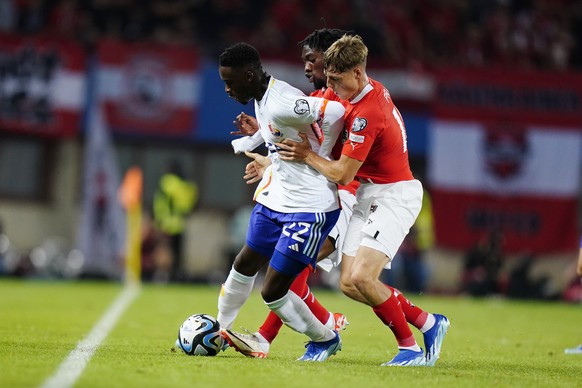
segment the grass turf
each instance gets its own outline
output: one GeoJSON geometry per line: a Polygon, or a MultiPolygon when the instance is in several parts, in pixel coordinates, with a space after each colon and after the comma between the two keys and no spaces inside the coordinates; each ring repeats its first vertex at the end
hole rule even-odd
{"type": "MultiPolygon", "coordinates": [[[[343,350],[324,363],[305,363],[294,361],[305,352],[303,346],[307,338],[284,327],[273,345],[268,360],[247,359],[231,349],[214,357],[191,357],[172,350],[179,326],[192,313],[207,313],[215,316],[219,286],[173,285],[164,286],[144,285],[139,296],[124,314],[97,351],[76,383],[77,387],[200,387],[206,386],[269,387],[381,387],[402,385],[448,387],[581,387],[580,373],[582,355],[564,355],[564,349],[582,343],[580,327],[581,306],[552,302],[533,302],[453,297],[410,296],[413,301],[426,310],[445,314],[450,318],[452,326],[445,340],[441,357],[434,368],[385,368],[378,366],[396,354],[396,343],[391,333],[369,309],[335,292],[316,290],[316,296],[329,310],[345,312],[351,325],[342,334],[343,350]]],[[[91,329],[122,289],[119,283],[18,281],[0,278],[0,387],[35,387],[43,383],[91,329]]],[[[235,321],[235,329],[242,325],[254,331],[261,324],[268,311],[255,291],[235,321]]],[[[413,328],[421,347],[423,337],[413,328]]]]}

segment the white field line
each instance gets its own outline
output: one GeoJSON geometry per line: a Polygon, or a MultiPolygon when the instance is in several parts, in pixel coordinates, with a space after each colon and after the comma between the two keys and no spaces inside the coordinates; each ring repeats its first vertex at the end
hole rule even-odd
{"type": "Polygon", "coordinates": [[[121,316],[130,305],[139,293],[139,286],[126,286],[86,337],[79,342],[77,346],[60,365],[57,371],[42,384],[40,388],[67,388],[73,386],[94,354],[121,316]]]}

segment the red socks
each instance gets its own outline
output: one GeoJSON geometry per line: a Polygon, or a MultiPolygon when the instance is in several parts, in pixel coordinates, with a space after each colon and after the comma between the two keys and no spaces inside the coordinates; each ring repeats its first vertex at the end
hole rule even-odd
{"type": "Polygon", "coordinates": [[[424,311],[420,308],[408,300],[399,290],[394,288],[390,286],[387,286],[397,298],[400,303],[400,306],[408,323],[412,324],[414,326],[419,329],[421,329],[425,323],[428,317],[428,313],[424,311]]]}
{"type": "Polygon", "coordinates": [[[412,347],[416,345],[416,341],[409,327],[395,292],[383,303],[374,307],[373,308],[374,313],[379,317],[381,321],[391,329],[395,336],[399,347],[412,347]]]}
{"type": "Polygon", "coordinates": [[[274,312],[270,311],[266,319],[260,328],[258,332],[270,343],[274,340],[277,335],[283,324],[281,320],[274,312]]]}

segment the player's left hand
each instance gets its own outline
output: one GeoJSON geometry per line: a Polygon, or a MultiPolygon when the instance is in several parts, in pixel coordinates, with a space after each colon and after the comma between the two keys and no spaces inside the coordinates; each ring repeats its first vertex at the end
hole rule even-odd
{"type": "Polygon", "coordinates": [[[307,135],[303,133],[298,133],[302,141],[300,142],[289,139],[286,139],[279,143],[274,144],[278,149],[278,153],[283,160],[292,161],[296,161],[300,162],[305,160],[310,152],[312,152],[311,146],[307,138],[307,135]]]}
{"type": "Polygon", "coordinates": [[[258,131],[258,125],[257,120],[253,117],[243,112],[241,112],[236,118],[233,123],[238,130],[236,131],[231,131],[230,134],[233,135],[251,136],[258,131]]]}

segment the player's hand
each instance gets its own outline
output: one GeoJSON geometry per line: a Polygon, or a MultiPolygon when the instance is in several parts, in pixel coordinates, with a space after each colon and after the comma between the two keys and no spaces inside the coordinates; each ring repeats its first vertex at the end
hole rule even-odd
{"type": "Polygon", "coordinates": [[[299,162],[304,161],[312,150],[311,146],[307,138],[307,134],[301,133],[299,135],[302,141],[295,141],[290,139],[286,139],[279,143],[274,144],[278,147],[278,153],[283,160],[291,161],[295,161],[299,162]]]}
{"type": "Polygon", "coordinates": [[[271,164],[271,160],[267,157],[253,152],[246,151],[245,154],[253,160],[247,164],[245,170],[245,174],[243,177],[247,184],[252,184],[261,180],[267,167],[271,164]]]}
{"type": "Polygon", "coordinates": [[[231,131],[230,134],[233,135],[251,136],[258,131],[258,125],[257,120],[253,117],[243,112],[241,112],[232,123],[237,127],[238,131],[231,131]]]}

